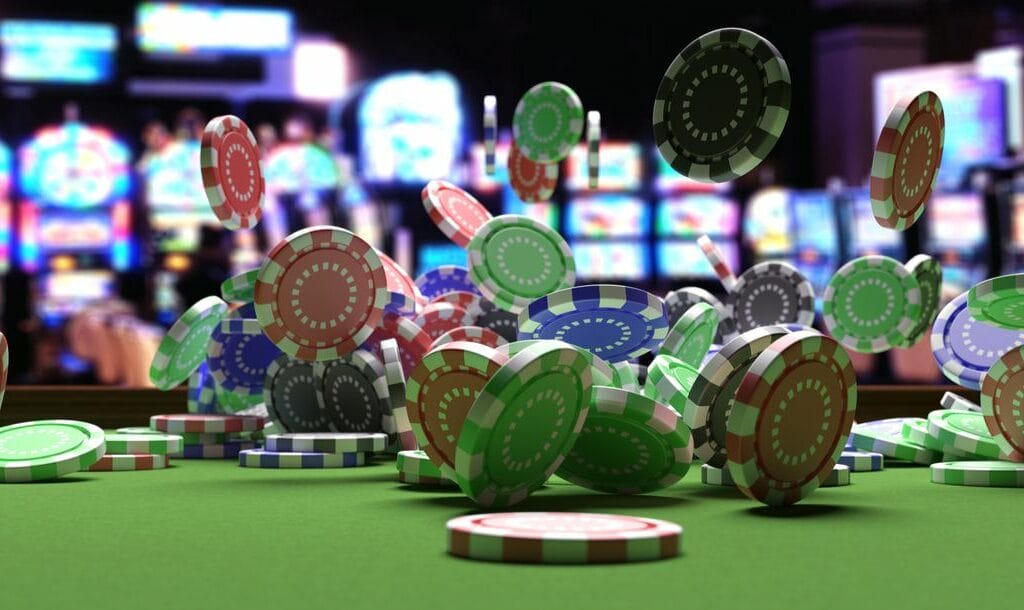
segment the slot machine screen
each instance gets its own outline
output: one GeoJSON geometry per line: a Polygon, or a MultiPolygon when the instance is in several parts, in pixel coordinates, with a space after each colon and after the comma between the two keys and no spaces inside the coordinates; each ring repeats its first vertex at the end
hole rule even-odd
{"type": "MultiPolygon", "coordinates": [[[[631,191],[640,188],[642,174],[641,146],[635,143],[611,142],[601,142],[599,156],[599,172],[598,189],[603,190],[631,191]]],[[[565,167],[565,187],[572,191],[584,191],[589,189],[587,145],[578,145],[572,150],[565,167]]]]}
{"type": "Polygon", "coordinates": [[[41,216],[39,222],[39,245],[46,249],[68,251],[97,250],[104,249],[114,241],[114,233],[110,221],[109,214],[104,211],[100,213],[79,213],[72,215],[54,213],[41,216]]]}
{"type": "Polygon", "coordinates": [[[703,234],[716,235],[734,235],[738,227],[739,207],[735,201],[717,195],[707,194],[687,194],[661,200],[656,206],[656,235],[663,237],[698,237],[703,234]]]}
{"type": "Polygon", "coordinates": [[[549,202],[526,203],[520,200],[511,187],[505,185],[503,189],[504,197],[503,209],[505,214],[517,214],[529,217],[555,230],[559,230],[559,205],[549,202]]]}
{"type": "Polygon", "coordinates": [[[44,277],[42,295],[39,312],[45,323],[49,324],[75,312],[90,303],[109,298],[114,292],[115,276],[111,271],[90,270],[52,273],[44,277]]]}
{"type": "Polygon", "coordinates": [[[826,191],[796,191],[791,198],[792,216],[795,225],[793,232],[796,241],[795,264],[808,278],[814,286],[816,293],[821,294],[827,285],[832,273],[836,269],[839,257],[839,240],[835,209],[835,199],[826,191]]]}
{"type": "Polygon", "coordinates": [[[943,283],[961,292],[983,279],[987,272],[986,253],[988,241],[983,201],[979,193],[945,193],[934,195],[926,210],[928,238],[928,250],[938,258],[943,265],[943,283]]]}
{"type": "Polygon", "coordinates": [[[573,242],[571,246],[576,266],[577,278],[584,281],[614,279],[641,281],[647,279],[650,275],[649,260],[646,243],[633,241],[603,241],[601,242],[573,242]]]}
{"type": "MultiPolygon", "coordinates": [[[[657,272],[660,277],[675,279],[686,278],[713,279],[717,277],[713,269],[695,240],[679,240],[663,239],[658,241],[655,247],[655,253],[657,272]]],[[[736,271],[740,268],[740,257],[737,242],[731,241],[716,241],[716,244],[722,252],[728,264],[736,271]]]]}
{"type": "Polygon", "coordinates": [[[791,190],[779,188],[767,188],[759,191],[752,196],[748,202],[744,220],[744,238],[755,253],[762,257],[788,255],[794,248],[791,228],[790,203],[791,190]]]}
{"type": "Polygon", "coordinates": [[[590,197],[582,197],[571,200],[567,207],[566,230],[568,236],[582,238],[611,238],[640,237],[648,235],[649,217],[649,208],[642,199],[625,195],[602,194],[590,197]]]}
{"type": "Polygon", "coordinates": [[[850,250],[845,257],[850,259],[865,255],[874,254],[884,255],[903,260],[903,244],[900,232],[881,227],[874,218],[869,194],[865,191],[859,191],[850,197],[843,208],[844,226],[847,227],[850,244],[850,250]]]}
{"type": "Polygon", "coordinates": [[[696,181],[686,177],[675,171],[655,147],[652,151],[657,167],[655,186],[657,191],[663,193],[683,191],[694,192],[723,192],[729,189],[729,183],[719,183],[709,184],[696,181]]]}
{"type": "Polygon", "coordinates": [[[417,248],[417,263],[416,276],[420,275],[429,270],[444,265],[455,265],[463,267],[467,266],[466,250],[454,244],[436,243],[424,243],[417,248]]]}
{"type": "Polygon", "coordinates": [[[86,85],[110,82],[114,78],[118,43],[118,32],[114,24],[23,20],[0,20],[0,73],[5,81],[20,82],[36,82],[86,85]]]}

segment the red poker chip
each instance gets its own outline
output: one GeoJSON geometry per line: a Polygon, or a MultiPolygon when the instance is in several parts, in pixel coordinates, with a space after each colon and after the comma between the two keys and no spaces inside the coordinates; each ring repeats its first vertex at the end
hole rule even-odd
{"type": "Polygon", "coordinates": [[[450,303],[431,303],[424,307],[417,315],[414,321],[433,341],[449,331],[460,327],[473,325],[474,318],[466,309],[450,303]]]}
{"type": "Polygon", "coordinates": [[[261,218],[265,192],[265,182],[258,144],[251,130],[241,119],[231,114],[212,118],[205,127],[201,142],[200,159],[202,181],[211,209],[224,226],[231,230],[254,227],[261,218]]]}
{"type": "Polygon", "coordinates": [[[414,314],[419,306],[425,303],[425,299],[420,292],[413,279],[400,265],[383,252],[376,250],[385,271],[388,291],[391,295],[390,303],[398,312],[414,314]]]}
{"type": "Polygon", "coordinates": [[[286,354],[307,361],[325,361],[337,359],[355,350],[372,334],[390,300],[384,267],[374,248],[354,234],[338,227],[314,226],[294,233],[280,242],[270,251],[260,269],[254,291],[256,315],[266,336],[286,354]]]}
{"type": "Polygon", "coordinates": [[[553,194],[556,186],[559,174],[559,165],[555,163],[539,163],[531,160],[521,153],[518,147],[513,143],[509,151],[507,163],[510,186],[523,202],[547,202],[553,194]]]}
{"type": "Polygon", "coordinates": [[[386,312],[382,318],[379,324],[361,348],[370,351],[383,361],[383,354],[380,346],[381,342],[387,339],[394,339],[398,346],[402,368],[407,377],[424,356],[431,348],[433,340],[425,331],[412,320],[391,312],[386,312]]]}
{"type": "Polygon", "coordinates": [[[222,415],[186,413],[180,414],[153,415],[150,419],[150,427],[156,430],[173,434],[192,433],[212,434],[221,433],[231,433],[260,430],[264,427],[265,419],[261,417],[244,415],[222,415]]]}
{"type": "Polygon", "coordinates": [[[432,180],[421,191],[422,202],[430,218],[449,239],[461,247],[466,247],[478,229],[492,217],[485,207],[473,196],[464,190],[448,182],[441,180],[432,180]]]}
{"type": "Polygon", "coordinates": [[[460,341],[464,341],[487,346],[493,348],[508,344],[506,339],[491,329],[477,326],[462,326],[451,330],[443,334],[433,342],[432,349],[451,342],[460,341]]]}

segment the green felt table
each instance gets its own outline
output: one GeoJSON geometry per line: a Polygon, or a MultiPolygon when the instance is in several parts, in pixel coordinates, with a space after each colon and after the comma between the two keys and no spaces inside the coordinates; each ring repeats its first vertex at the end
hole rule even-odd
{"type": "Polygon", "coordinates": [[[1024,490],[943,486],[930,483],[928,468],[890,464],[884,472],[854,473],[852,486],[821,489],[800,504],[784,509],[765,508],[730,488],[704,486],[695,467],[680,484],[656,494],[632,497],[598,494],[555,480],[515,509],[620,513],[666,519],[684,526],[683,554],[678,558],[650,563],[584,566],[518,565],[472,561],[446,555],[446,520],[476,510],[459,492],[411,488],[397,483],[393,460],[383,459],[371,466],[342,470],[267,470],[239,468],[236,461],[175,461],[170,469],[144,472],[81,473],[50,483],[0,486],[0,608],[448,608],[893,608],[971,608],[1012,607],[1022,576],[1020,549],[1024,548],[1024,490]]]}

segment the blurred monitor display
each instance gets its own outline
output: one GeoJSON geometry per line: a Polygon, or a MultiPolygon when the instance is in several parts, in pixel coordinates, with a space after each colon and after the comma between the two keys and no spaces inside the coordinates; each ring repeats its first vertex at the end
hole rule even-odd
{"type": "Polygon", "coordinates": [[[652,151],[657,168],[655,183],[656,188],[659,192],[666,193],[682,191],[699,192],[727,192],[730,187],[729,183],[704,183],[693,180],[682,175],[675,171],[655,147],[652,151]]]}
{"type": "Polygon", "coordinates": [[[463,267],[467,266],[466,250],[459,246],[449,243],[426,243],[418,245],[416,260],[416,276],[420,275],[431,269],[444,265],[454,265],[463,267]]]}
{"type": "Polygon", "coordinates": [[[610,279],[621,279],[639,281],[647,279],[650,275],[650,268],[646,242],[630,241],[619,241],[613,242],[606,241],[602,242],[573,242],[571,246],[576,266],[577,278],[584,281],[610,279]]]}
{"type": "Polygon", "coordinates": [[[502,190],[504,194],[503,203],[503,211],[507,214],[517,214],[529,217],[557,231],[559,227],[559,205],[550,202],[530,203],[522,202],[510,187],[506,187],[502,190]]]}
{"type": "Polygon", "coordinates": [[[360,167],[363,178],[372,183],[394,183],[418,185],[437,178],[452,179],[456,169],[456,162],[462,150],[463,117],[459,84],[452,75],[442,72],[403,72],[384,77],[369,84],[359,106],[357,119],[360,133],[360,167]]]}
{"type": "Polygon", "coordinates": [[[151,211],[149,218],[149,224],[159,251],[163,253],[180,252],[195,252],[199,246],[201,227],[205,225],[218,227],[219,223],[215,224],[210,222],[206,214],[199,214],[185,210],[175,209],[159,209],[151,211]]]}
{"type": "Polygon", "coordinates": [[[927,206],[928,232],[928,240],[931,248],[960,247],[969,247],[979,245],[987,241],[987,234],[983,200],[980,194],[969,192],[965,193],[948,193],[934,194],[927,206]]]}
{"type": "Polygon", "coordinates": [[[258,54],[287,52],[293,47],[293,13],[282,9],[230,7],[202,4],[170,3],[140,3],[136,11],[135,37],[137,45],[143,52],[164,55],[183,55],[258,54]]]}
{"type": "Polygon", "coordinates": [[[47,214],[40,216],[38,242],[41,247],[48,250],[67,251],[98,250],[108,248],[115,238],[109,214],[104,212],[98,213],[80,213],[74,214],[47,214]]]}
{"type": "Polygon", "coordinates": [[[52,273],[42,277],[42,297],[38,305],[40,314],[45,323],[51,323],[55,318],[64,317],[73,313],[90,303],[110,298],[114,294],[115,280],[114,272],[102,270],[78,271],[52,273]]]}
{"type": "Polygon", "coordinates": [[[264,163],[267,189],[280,193],[302,193],[333,189],[339,185],[339,171],[334,158],[325,148],[314,144],[304,143],[286,143],[275,147],[267,155],[264,163]]]}
{"type": "Polygon", "coordinates": [[[60,126],[46,127],[36,132],[35,136],[19,148],[19,185],[26,196],[39,200],[40,204],[80,209],[106,204],[127,194],[131,186],[130,153],[128,147],[107,130],[78,123],[68,123],[60,126]]]}
{"type": "Polygon", "coordinates": [[[882,227],[875,220],[870,199],[869,192],[861,190],[855,193],[847,200],[843,215],[845,221],[844,225],[848,228],[852,248],[857,256],[869,254],[884,254],[892,252],[901,253],[903,248],[902,236],[900,232],[882,227]]]}
{"type": "Polygon", "coordinates": [[[200,158],[200,142],[196,140],[177,140],[169,143],[159,151],[148,156],[142,167],[145,184],[146,202],[151,207],[168,208],[186,212],[191,212],[208,218],[211,223],[218,222],[207,201],[201,175],[200,158]]]}
{"type": "Polygon", "coordinates": [[[812,248],[820,252],[830,253],[834,254],[838,252],[839,243],[835,205],[835,200],[832,195],[824,191],[795,191],[791,198],[792,218],[795,222],[794,233],[798,249],[812,248]]]}
{"type": "Polygon", "coordinates": [[[656,209],[656,235],[664,237],[697,237],[703,234],[718,235],[735,235],[738,227],[739,207],[735,201],[718,195],[693,193],[664,199],[658,202],[656,209]]]}
{"type": "Polygon", "coordinates": [[[117,28],[112,24],[97,23],[18,20],[0,20],[0,74],[6,81],[88,85],[108,82],[114,77],[118,44],[117,28]]]}
{"type": "MultiPolygon", "coordinates": [[[[599,169],[598,190],[614,190],[631,191],[640,188],[642,177],[642,150],[639,144],[626,142],[601,142],[599,154],[599,169]]],[[[572,191],[582,191],[589,190],[588,161],[587,145],[581,144],[573,148],[565,166],[565,187],[572,191]]]]}
{"type": "Polygon", "coordinates": [[[486,152],[483,143],[476,143],[471,147],[470,154],[469,175],[467,181],[472,190],[483,192],[493,192],[503,187],[508,188],[508,182],[507,161],[510,145],[499,141],[495,148],[495,175],[487,175],[486,170],[486,152]]]}
{"type": "Polygon", "coordinates": [[[615,237],[638,237],[647,236],[649,229],[649,207],[644,200],[626,195],[608,194],[594,195],[596,196],[574,198],[567,203],[566,231],[569,236],[590,238],[615,237]]]}
{"type": "Polygon", "coordinates": [[[791,228],[790,190],[772,186],[754,193],[748,201],[744,219],[744,239],[758,255],[767,256],[787,254],[793,250],[793,236],[791,228]]]}
{"type": "MultiPolygon", "coordinates": [[[[658,241],[655,247],[655,256],[657,272],[661,278],[717,278],[716,274],[698,244],[693,240],[677,240],[663,239],[658,241]]],[[[720,240],[715,242],[724,255],[727,262],[735,272],[739,270],[739,248],[733,240],[720,240]]]]}

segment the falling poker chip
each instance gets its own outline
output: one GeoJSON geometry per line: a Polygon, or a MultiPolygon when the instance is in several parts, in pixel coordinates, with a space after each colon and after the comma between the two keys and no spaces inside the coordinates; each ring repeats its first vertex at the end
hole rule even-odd
{"type": "Polygon", "coordinates": [[[784,262],[761,262],[748,269],[739,276],[733,289],[726,297],[726,314],[735,319],[739,332],[770,325],[793,323],[809,326],[813,324],[815,313],[814,290],[809,280],[793,266],[784,262]]]}
{"type": "Polygon", "coordinates": [[[254,135],[246,124],[236,116],[225,115],[211,119],[204,130],[200,151],[200,160],[202,181],[211,209],[225,227],[232,230],[254,227],[260,221],[265,194],[265,181],[260,156],[260,150],[254,135]]]}
{"type": "Polygon", "coordinates": [[[723,303],[716,297],[705,289],[690,286],[681,288],[668,292],[664,298],[670,326],[675,325],[681,316],[693,305],[700,303],[705,303],[715,308],[719,315],[720,320],[715,334],[714,343],[720,345],[734,338],[737,333],[734,319],[726,315],[726,309],[723,303]]]}
{"type": "Polygon", "coordinates": [[[968,293],[964,292],[954,299],[941,310],[931,330],[931,345],[933,356],[945,376],[962,387],[978,390],[986,373],[995,362],[1009,351],[1024,345],[1024,331],[1004,329],[977,321],[968,311],[968,293]]]}
{"type": "Polygon", "coordinates": [[[526,158],[538,163],[557,163],[568,156],[581,137],[584,123],[583,106],[577,94],[567,85],[552,81],[536,84],[524,94],[515,108],[512,127],[515,143],[526,158]]]}
{"type": "Polygon", "coordinates": [[[905,344],[921,315],[921,291],[917,280],[902,264],[891,258],[878,255],[869,255],[852,260],[840,267],[829,282],[823,295],[823,318],[829,333],[847,348],[864,353],[877,353],[905,344]]]}
{"type": "Polygon", "coordinates": [[[925,254],[920,254],[911,258],[906,264],[907,270],[917,279],[921,293],[921,310],[918,322],[909,333],[904,347],[913,346],[925,335],[932,325],[941,305],[942,266],[940,262],[934,258],[925,254]]]}
{"type": "Polygon", "coordinates": [[[657,90],[653,112],[654,137],[661,155],[680,174],[701,182],[725,182],[744,175],[759,165],[769,154],[781,135],[788,117],[791,99],[791,82],[787,65],[778,50],[768,41],[753,32],[737,28],[724,28],[704,34],[684,48],[669,66],[657,90]]]}
{"type": "Polygon", "coordinates": [[[968,308],[974,319],[1002,328],[1014,330],[1024,329],[1024,274],[1012,274],[984,280],[970,289],[968,293],[968,308]]]}

